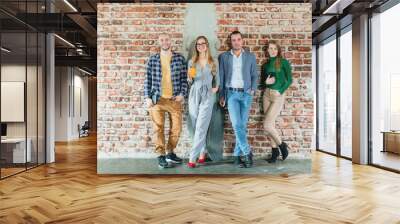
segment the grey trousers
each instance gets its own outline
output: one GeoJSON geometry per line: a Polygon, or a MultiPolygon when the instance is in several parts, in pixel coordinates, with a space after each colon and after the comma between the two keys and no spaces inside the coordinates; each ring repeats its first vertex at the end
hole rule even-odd
{"type": "Polygon", "coordinates": [[[194,131],[193,143],[189,159],[194,162],[199,157],[200,153],[205,153],[206,147],[206,139],[213,111],[214,101],[215,94],[211,92],[211,90],[204,86],[200,88],[196,86],[192,86],[190,91],[188,103],[189,103],[189,118],[191,121],[192,128],[194,131]]]}

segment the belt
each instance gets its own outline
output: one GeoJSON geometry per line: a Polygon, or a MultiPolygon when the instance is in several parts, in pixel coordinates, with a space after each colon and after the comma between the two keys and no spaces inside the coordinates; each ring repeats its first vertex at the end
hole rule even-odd
{"type": "Polygon", "coordinates": [[[244,92],[244,88],[236,88],[228,87],[228,90],[242,92],[244,92]]]}

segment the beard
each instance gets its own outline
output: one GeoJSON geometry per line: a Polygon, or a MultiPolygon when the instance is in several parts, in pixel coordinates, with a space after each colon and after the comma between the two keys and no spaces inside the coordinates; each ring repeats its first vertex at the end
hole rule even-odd
{"type": "Polygon", "coordinates": [[[241,50],[243,48],[241,47],[232,47],[233,50],[241,50]]]}

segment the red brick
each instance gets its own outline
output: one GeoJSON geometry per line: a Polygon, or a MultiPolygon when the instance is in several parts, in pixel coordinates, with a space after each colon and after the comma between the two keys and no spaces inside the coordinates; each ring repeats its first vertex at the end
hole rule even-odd
{"type": "MultiPolygon", "coordinates": [[[[100,151],[117,153],[121,150],[128,150],[132,152],[153,152],[152,133],[152,124],[147,111],[143,107],[143,95],[144,71],[147,58],[158,50],[157,41],[159,32],[168,32],[171,36],[177,52],[182,50],[184,23],[186,4],[134,4],[106,3],[98,5],[98,29],[101,33],[98,37],[98,126],[98,147],[100,151]]],[[[227,50],[226,41],[229,33],[239,29],[245,36],[246,47],[256,54],[259,65],[266,60],[265,53],[267,42],[275,39],[283,48],[283,55],[293,64],[293,84],[286,93],[286,100],[284,108],[276,122],[283,139],[289,143],[293,152],[309,152],[312,142],[314,106],[313,99],[309,97],[310,86],[312,77],[311,68],[311,13],[309,4],[248,4],[244,3],[232,4],[225,4],[216,3],[217,25],[216,35],[220,42],[219,53],[227,50]]],[[[265,153],[271,149],[270,140],[263,129],[263,116],[260,112],[260,92],[254,98],[250,113],[248,131],[253,150],[257,153],[265,153]]],[[[225,153],[231,153],[234,147],[235,139],[228,115],[226,115],[225,132],[225,153]]],[[[187,153],[191,146],[190,139],[186,130],[186,115],[184,115],[184,129],[177,149],[177,153],[187,153]]]]}

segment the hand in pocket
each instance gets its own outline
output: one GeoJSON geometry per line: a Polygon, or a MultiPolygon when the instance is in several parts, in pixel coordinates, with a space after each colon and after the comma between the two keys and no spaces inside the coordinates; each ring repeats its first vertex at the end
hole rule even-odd
{"type": "Polygon", "coordinates": [[[147,108],[150,108],[155,105],[153,103],[152,100],[152,99],[146,99],[146,104],[147,108]]]}

